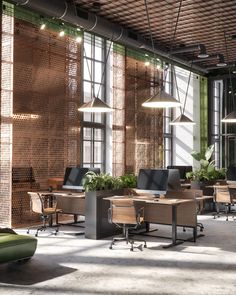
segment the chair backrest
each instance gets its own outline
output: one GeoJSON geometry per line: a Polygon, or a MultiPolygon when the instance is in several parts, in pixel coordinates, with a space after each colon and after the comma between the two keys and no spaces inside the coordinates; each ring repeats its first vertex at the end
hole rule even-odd
{"type": "Polygon", "coordinates": [[[44,208],[43,202],[42,198],[39,193],[35,192],[28,192],[28,193],[30,197],[31,210],[36,213],[43,214],[44,208]]]}
{"type": "Polygon", "coordinates": [[[225,203],[231,203],[231,198],[228,186],[223,185],[221,186],[214,186],[215,200],[216,202],[225,203]]]}
{"type": "MultiPolygon", "coordinates": [[[[110,206],[111,212],[111,222],[119,224],[135,224],[139,223],[138,217],[137,208],[135,205],[134,200],[130,199],[117,199],[111,201],[111,208],[110,206]]],[[[143,216],[139,216],[142,217],[143,220],[143,216]]]]}

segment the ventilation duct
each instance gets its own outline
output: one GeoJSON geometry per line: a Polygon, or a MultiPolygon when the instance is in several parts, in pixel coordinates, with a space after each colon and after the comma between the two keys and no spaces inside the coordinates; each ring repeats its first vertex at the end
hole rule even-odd
{"type": "MultiPolygon", "coordinates": [[[[190,68],[190,64],[189,62],[174,56],[169,56],[169,53],[157,48],[153,52],[151,43],[149,43],[138,34],[124,28],[96,15],[96,14],[86,11],[74,5],[72,1],[70,2],[59,0],[11,0],[11,2],[15,4],[24,6],[41,14],[51,17],[59,19],[77,26],[83,27],[86,31],[90,31],[107,38],[120,43],[126,46],[131,47],[138,49],[141,48],[165,58],[185,67],[190,68]]],[[[209,72],[197,65],[192,65],[192,70],[205,74],[209,72]]]]}

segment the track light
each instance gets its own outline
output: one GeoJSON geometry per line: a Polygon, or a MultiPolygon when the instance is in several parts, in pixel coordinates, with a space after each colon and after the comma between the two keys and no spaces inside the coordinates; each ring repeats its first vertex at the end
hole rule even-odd
{"type": "Polygon", "coordinates": [[[40,30],[44,30],[46,28],[46,24],[44,23],[43,22],[40,26],[40,30]]]}
{"type": "Polygon", "coordinates": [[[184,46],[174,49],[173,51],[172,49],[172,54],[178,54],[192,52],[201,50],[200,51],[198,55],[199,58],[206,58],[210,55],[206,53],[206,49],[204,45],[202,44],[197,44],[195,45],[188,46],[184,46]]]}
{"type": "Polygon", "coordinates": [[[65,34],[64,27],[64,23],[61,23],[60,26],[59,37],[63,37],[65,34]]]}
{"type": "Polygon", "coordinates": [[[223,54],[218,54],[219,61],[218,62],[216,65],[218,67],[223,67],[227,66],[227,64],[224,60],[224,58],[223,54]]]}
{"type": "Polygon", "coordinates": [[[82,37],[81,36],[77,36],[75,39],[75,40],[77,43],[81,43],[82,41],[82,37]]]}
{"type": "Polygon", "coordinates": [[[199,45],[200,51],[198,55],[198,58],[204,59],[210,56],[209,55],[208,53],[207,55],[206,49],[204,45],[201,44],[199,45]]]}

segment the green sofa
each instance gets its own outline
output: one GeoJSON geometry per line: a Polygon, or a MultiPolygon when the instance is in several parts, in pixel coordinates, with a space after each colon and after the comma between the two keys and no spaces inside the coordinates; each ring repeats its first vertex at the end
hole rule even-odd
{"type": "Polygon", "coordinates": [[[29,260],[34,254],[37,246],[37,239],[28,235],[22,235],[18,234],[11,229],[5,228],[0,228],[0,263],[3,263],[13,261],[29,260]]]}

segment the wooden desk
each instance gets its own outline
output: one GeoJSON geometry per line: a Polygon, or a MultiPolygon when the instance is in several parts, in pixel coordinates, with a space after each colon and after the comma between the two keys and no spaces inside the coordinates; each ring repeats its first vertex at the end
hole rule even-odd
{"type": "MultiPolygon", "coordinates": [[[[62,209],[62,214],[69,214],[74,215],[74,223],[78,222],[77,221],[77,215],[85,215],[85,197],[84,193],[72,193],[64,191],[55,191],[51,192],[47,191],[35,191],[38,193],[43,197],[48,197],[49,199],[49,204],[52,208],[54,199],[55,197],[57,201],[57,205],[59,209],[62,209]]],[[[49,225],[52,226],[53,222],[52,217],[49,221],[49,225]]]]}
{"type": "Polygon", "coordinates": [[[53,178],[49,178],[48,181],[48,186],[52,188],[53,189],[57,189],[61,188],[63,184],[64,178],[55,177],[53,178]]]}
{"type": "MultiPolygon", "coordinates": [[[[177,207],[186,204],[193,204],[195,209],[195,201],[191,199],[165,199],[167,198],[160,199],[150,196],[115,196],[106,198],[105,199],[111,202],[115,199],[131,198],[135,201],[144,202],[144,218],[146,222],[165,224],[169,224],[172,225],[172,243],[165,246],[162,248],[167,248],[178,245],[184,242],[183,240],[178,240],[177,235],[177,207]],[[158,208],[160,209],[160,207],[166,207],[168,211],[164,210],[167,214],[171,213],[171,222],[169,222],[167,216],[158,215],[158,208]],[[172,209],[170,213],[168,209],[172,209]]],[[[195,220],[192,225],[193,229],[193,237],[194,241],[196,240],[197,230],[197,221],[195,217],[193,217],[195,220]]]]}

